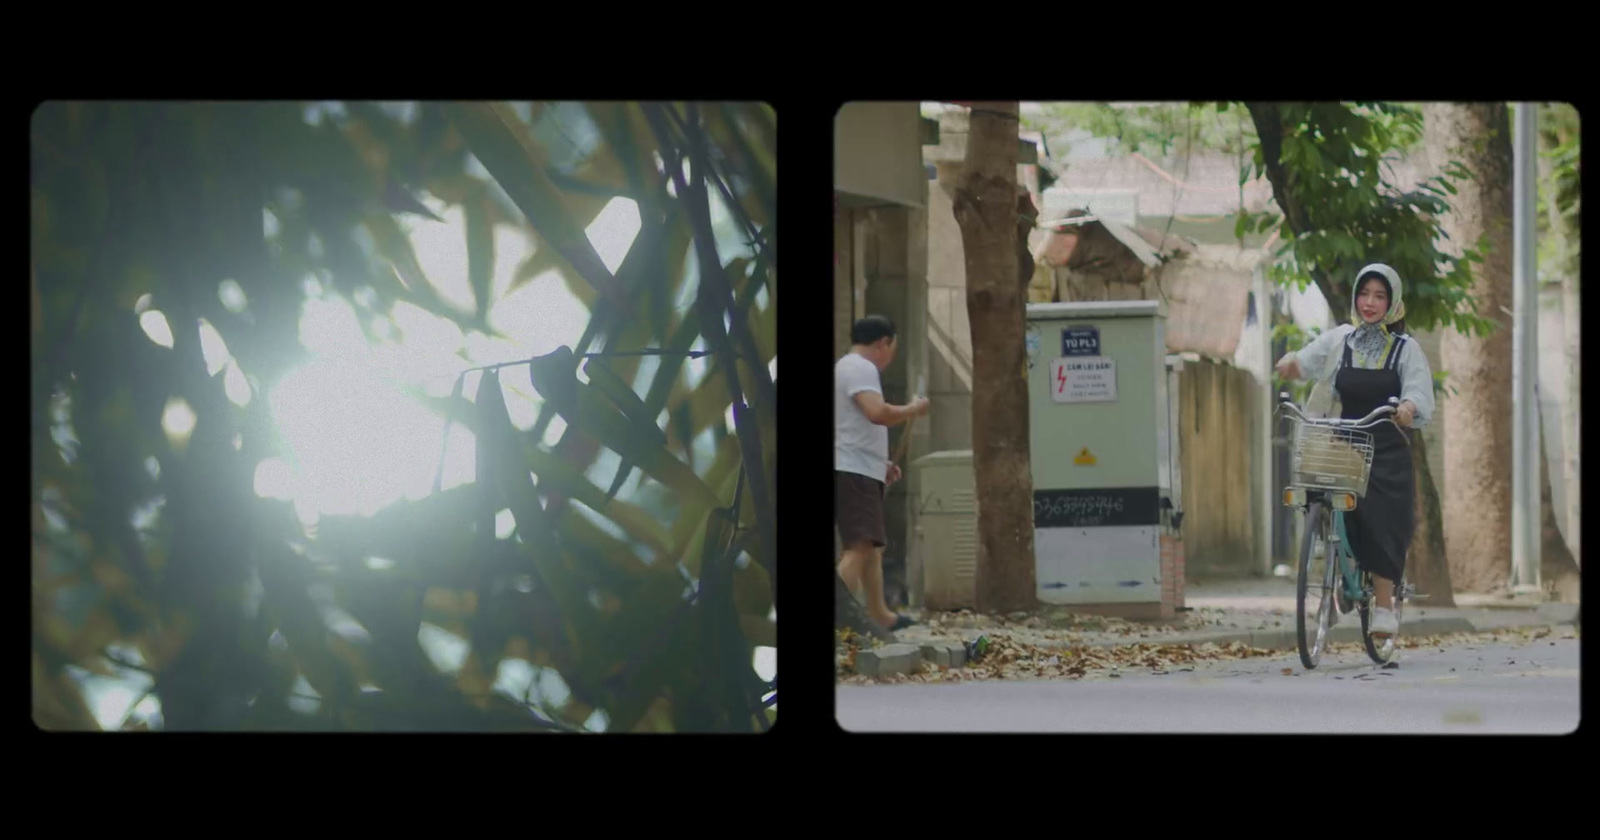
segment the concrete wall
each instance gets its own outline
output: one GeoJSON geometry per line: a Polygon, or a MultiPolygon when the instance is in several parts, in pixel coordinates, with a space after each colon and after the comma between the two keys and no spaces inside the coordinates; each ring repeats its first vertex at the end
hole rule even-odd
{"type": "Polygon", "coordinates": [[[971,348],[970,323],[967,312],[963,246],[959,228],[953,215],[950,192],[954,168],[944,163],[939,167],[941,181],[929,185],[927,220],[927,246],[929,397],[932,405],[928,422],[931,451],[971,448],[971,348]]]}
{"type": "MultiPolygon", "coordinates": [[[[882,373],[885,400],[895,404],[906,404],[914,397],[918,376],[927,376],[928,343],[917,338],[927,334],[927,259],[925,210],[906,207],[885,207],[865,211],[862,266],[865,285],[865,314],[881,313],[896,323],[901,339],[895,361],[882,373]]],[[[908,480],[890,486],[885,505],[888,544],[884,551],[886,595],[892,605],[899,604],[905,589],[910,538],[914,524],[912,499],[918,498],[918,477],[908,474],[908,480]]],[[[899,459],[903,470],[913,458],[928,453],[929,424],[919,422],[892,428],[890,436],[891,458],[900,450],[903,435],[912,435],[906,454],[899,459]]]]}
{"type": "Polygon", "coordinates": [[[922,166],[921,121],[919,102],[852,102],[842,107],[835,119],[835,190],[892,203],[910,206],[924,206],[926,174],[922,166]]]}
{"type": "Polygon", "coordinates": [[[931,407],[927,424],[929,432],[927,452],[971,449],[971,414],[972,400],[970,388],[945,356],[931,348],[928,354],[929,370],[929,396],[931,407]]]}
{"type": "Polygon", "coordinates": [[[1256,459],[1251,447],[1254,379],[1248,371],[1225,364],[1203,360],[1185,362],[1179,377],[1180,425],[1179,435],[1184,513],[1182,536],[1188,576],[1198,579],[1247,576],[1258,573],[1254,556],[1255,522],[1252,516],[1251,489],[1251,465],[1256,459]]]}
{"type": "Polygon", "coordinates": [[[841,358],[850,348],[850,329],[856,317],[853,272],[855,257],[853,242],[853,228],[856,213],[846,208],[835,207],[834,215],[833,319],[834,343],[834,360],[841,358]]]}
{"type": "MultiPolygon", "coordinates": [[[[1543,435],[1552,487],[1552,503],[1557,513],[1557,519],[1570,547],[1576,555],[1580,548],[1580,536],[1570,516],[1577,512],[1569,510],[1568,489],[1564,481],[1563,459],[1570,458],[1576,463],[1581,462],[1581,452],[1566,452],[1563,438],[1563,420],[1566,407],[1571,395],[1571,377],[1582,375],[1569,364],[1566,349],[1567,329],[1569,325],[1560,286],[1547,284],[1541,288],[1540,313],[1538,329],[1539,359],[1539,397],[1542,416],[1541,431],[1543,435]]],[[[1581,489],[1577,497],[1581,504],[1581,489]]]]}

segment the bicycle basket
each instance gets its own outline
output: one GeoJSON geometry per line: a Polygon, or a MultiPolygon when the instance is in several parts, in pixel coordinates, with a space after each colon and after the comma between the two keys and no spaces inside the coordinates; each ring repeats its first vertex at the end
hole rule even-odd
{"type": "Polygon", "coordinates": [[[1352,492],[1363,497],[1367,488],[1374,451],[1374,437],[1369,431],[1325,427],[1300,423],[1296,431],[1291,461],[1291,484],[1302,487],[1352,492]]]}

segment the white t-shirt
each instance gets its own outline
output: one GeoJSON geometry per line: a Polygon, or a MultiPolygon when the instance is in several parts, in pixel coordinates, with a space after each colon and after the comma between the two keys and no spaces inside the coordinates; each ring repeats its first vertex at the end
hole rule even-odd
{"type": "Polygon", "coordinates": [[[835,413],[836,423],[835,446],[835,470],[859,474],[880,481],[886,481],[889,455],[888,427],[872,423],[862,411],[854,398],[856,394],[867,391],[882,394],[880,372],[874,363],[853,352],[848,352],[835,365],[835,413]]]}

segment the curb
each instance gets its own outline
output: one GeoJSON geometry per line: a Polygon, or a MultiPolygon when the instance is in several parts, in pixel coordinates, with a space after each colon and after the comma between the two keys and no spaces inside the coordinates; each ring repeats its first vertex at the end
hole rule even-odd
{"type": "MultiPolygon", "coordinates": [[[[1187,634],[1165,638],[1111,639],[1072,642],[1064,640],[1048,640],[1032,643],[1037,647],[1047,649],[1064,649],[1083,646],[1102,648],[1111,647],[1132,647],[1138,645],[1167,645],[1198,646],[1208,644],[1226,645],[1240,643],[1264,650],[1294,650],[1297,646],[1297,633],[1293,626],[1270,630],[1242,630],[1197,634],[1187,634]]],[[[1404,622],[1402,626],[1402,637],[1469,634],[1506,629],[1539,629],[1573,625],[1572,616],[1549,616],[1547,621],[1507,623],[1485,622],[1481,625],[1463,617],[1445,617],[1421,618],[1404,622]]],[[[1329,631],[1329,641],[1336,643],[1361,643],[1360,619],[1352,612],[1329,631]]],[[[919,640],[902,644],[926,647],[937,643],[930,641],[919,640]]]]}
{"type": "MultiPolygon", "coordinates": [[[[1468,634],[1478,632],[1478,628],[1471,622],[1462,618],[1436,618],[1407,622],[1403,625],[1401,638],[1421,636],[1468,634]]],[[[1249,644],[1253,647],[1269,650],[1294,650],[1298,644],[1297,631],[1292,628],[1272,631],[1256,631],[1250,634],[1249,644]]],[[[1363,641],[1359,617],[1352,613],[1329,631],[1327,642],[1339,644],[1347,643],[1358,644],[1363,641]]]]}
{"type": "Polygon", "coordinates": [[[854,672],[862,676],[879,677],[908,674],[918,670],[925,665],[947,668],[964,668],[967,660],[967,645],[959,641],[925,641],[921,642],[899,642],[872,649],[858,651],[854,658],[854,672]]]}
{"type": "MultiPolygon", "coordinates": [[[[1298,644],[1296,630],[1291,626],[1282,629],[1228,632],[1179,636],[1163,639],[1142,639],[1135,642],[1113,640],[1086,642],[1092,647],[1119,647],[1140,644],[1155,644],[1196,646],[1211,643],[1222,645],[1241,643],[1265,650],[1293,650],[1298,644]]],[[[1570,619],[1542,622],[1507,624],[1486,623],[1483,627],[1465,618],[1455,617],[1421,618],[1402,625],[1402,636],[1458,635],[1492,631],[1500,629],[1551,628],[1574,624],[1570,619]]],[[[1329,631],[1329,640],[1335,643],[1358,643],[1362,641],[1359,618],[1353,612],[1329,631]]],[[[1069,647],[1071,643],[1061,642],[1040,647],[1069,647]]]]}

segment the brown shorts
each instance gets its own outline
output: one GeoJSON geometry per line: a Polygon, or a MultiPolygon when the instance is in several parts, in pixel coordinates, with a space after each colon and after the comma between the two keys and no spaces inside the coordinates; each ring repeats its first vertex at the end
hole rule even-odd
{"type": "Polygon", "coordinates": [[[835,493],[836,521],[842,543],[847,546],[867,541],[878,548],[886,545],[884,507],[885,483],[856,473],[835,470],[836,488],[835,493]]]}

